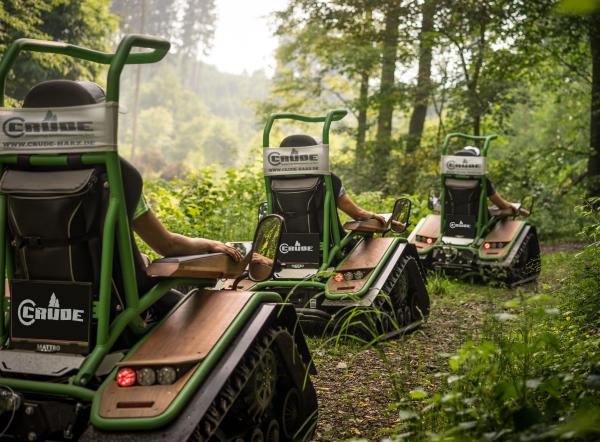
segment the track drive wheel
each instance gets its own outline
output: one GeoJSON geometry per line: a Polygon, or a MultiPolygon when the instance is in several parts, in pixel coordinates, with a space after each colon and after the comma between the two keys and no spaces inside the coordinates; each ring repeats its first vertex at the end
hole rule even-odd
{"type": "Polygon", "coordinates": [[[293,338],[285,328],[270,328],[257,337],[252,346],[228,379],[196,428],[193,440],[208,441],[233,441],[242,440],[256,442],[271,442],[309,440],[312,435],[316,418],[316,394],[310,378],[305,377],[307,369],[303,363],[293,338]],[[307,382],[299,388],[295,383],[294,379],[300,377],[307,382]]]}
{"type": "MultiPolygon", "coordinates": [[[[404,328],[421,318],[420,314],[415,305],[416,290],[409,274],[410,269],[418,269],[418,264],[413,257],[407,256],[400,260],[392,271],[382,290],[382,293],[376,298],[374,306],[378,309],[378,321],[380,333],[391,333],[404,328]]],[[[421,273],[417,270],[417,274],[412,277],[421,277],[421,273]]]]}
{"type": "Polygon", "coordinates": [[[527,233],[520,246],[511,264],[509,271],[508,283],[512,285],[520,284],[532,281],[536,279],[540,272],[541,266],[539,243],[534,228],[527,233]]]}
{"type": "Polygon", "coordinates": [[[283,399],[281,410],[281,414],[282,432],[286,439],[287,440],[293,440],[296,433],[300,428],[302,424],[302,406],[300,394],[296,388],[290,388],[283,399]]]}

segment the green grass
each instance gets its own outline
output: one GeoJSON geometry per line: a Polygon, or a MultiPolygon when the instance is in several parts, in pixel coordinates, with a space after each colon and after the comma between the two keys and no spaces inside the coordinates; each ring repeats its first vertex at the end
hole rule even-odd
{"type": "Polygon", "coordinates": [[[600,328],[582,319],[585,312],[575,311],[577,294],[599,287],[594,271],[594,258],[571,251],[543,255],[542,272],[538,283],[514,289],[473,284],[433,276],[429,281],[432,309],[428,323],[420,330],[404,338],[383,343],[364,345],[348,340],[336,344],[315,338],[309,340],[318,370],[327,370],[316,378],[316,386],[328,385],[321,395],[321,425],[329,430],[318,433],[322,440],[362,438],[373,440],[390,437],[396,440],[554,440],[558,439],[591,440],[600,436],[600,387],[593,386],[597,375],[600,380],[600,328]],[[386,404],[369,414],[378,413],[379,422],[364,423],[352,416],[356,405],[370,396],[370,389],[376,390],[385,384],[386,404]],[[337,382],[343,384],[344,394],[330,394],[337,382]]]}

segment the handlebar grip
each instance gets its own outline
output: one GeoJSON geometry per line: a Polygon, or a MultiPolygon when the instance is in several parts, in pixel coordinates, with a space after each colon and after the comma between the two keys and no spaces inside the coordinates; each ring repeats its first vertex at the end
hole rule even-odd
{"type": "Polygon", "coordinates": [[[471,135],[457,132],[455,133],[451,133],[446,136],[447,141],[448,140],[452,138],[461,138],[479,141],[480,140],[484,141],[487,140],[492,140],[497,138],[496,134],[484,136],[479,136],[471,135]]]}
{"type": "Polygon", "coordinates": [[[125,64],[142,64],[158,62],[167,54],[171,44],[165,39],[153,36],[134,34],[130,34],[123,38],[114,54],[94,50],[62,42],[47,41],[23,38],[15,40],[8,48],[0,63],[0,106],[4,106],[4,90],[7,75],[19,54],[24,51],[60,54],[101,64],[110,64],[107,93],[107,101],[118,101],[118,83],[120,74],[125,64]],[[153,49],[149,52],[137,53],[130,53],[133,47],[153,49]]]}
{"type": "Polygon", "coordinates": [[[114,55],[115,62],[117,62],[122,53],[126,54],[125,64],[141,64],[154,63],[163,59],[170,49],[170,42],[162,38],[148,35],[136,34],[129,34],[122,39],[114,55]],[[134,47],[150,49],[154,49],[150,52],[132,53],[131,51],[134,47]]]}
{"type": "Polygon", "coordinates": [[[348,111],[344,109],[335,109],[322,116],[311,116],[293,113],[275,113],[270,115],[265,126],[263,133],[263,146],[268,147],[270,143],[269,142],[270,132],[275,121],[276,120],[286,119],[291,120],[312,123],[322,122],[325,123],[323,129],[323,142],[327,144],[328,140],[329,127],[333,121],[339,121],[345,117],[348,113],[348,111]]]}

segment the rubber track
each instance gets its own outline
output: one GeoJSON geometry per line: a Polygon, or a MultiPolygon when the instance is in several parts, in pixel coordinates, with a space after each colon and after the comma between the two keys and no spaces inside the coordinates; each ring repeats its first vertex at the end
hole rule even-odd
{"type": "MultiPolygon", "coordinates": [[[[389,296],[405,271],[406,267],[411,260],[414,262],[419,270],[419,277],[425,282],[422,267],[418,264],[421,264],[411,256],[404,256],[397,262],[389,276],[381,291],[386,295],[389,296]]],[[[386,313],[390,313],[386,311],[389,306],[385,297],[378,296],[375,300],[375,306],[378,310],[382,310],[386,313]]],[[[411,287],[410,275],[407,274],[407,297],[413,297],[417,296],[416,287],[411,287]]],[[[409,324],[403,324],[402,327],[406,327],[415,322],[419,321],[421,320],[414,320],[409,324]]]]}
{"type": "MultiPolygon", "coordinates": [[[[238,365],[208,409],[189,440],[191,441],[206,442],[217,432],[219,426],[232,408],[235,408],[237,401],[243,400],[241,394],[254,372],[267,349],[272,348],[275,341],[282,333],[287,333],[287,329],[280,327],[262,333],[254,342],[250,350],[238,365]]],[[[293,351],[297,352],[295,344],[293,351]]],[[[284,362],[281,365],[285,366],[284,362]]]]}
{"type": "Polygon", "coordinates": [[[539,251],[539,244],[538,247],[538,252],[535,256],[531,256],[525,265],[526,266],[522,274],[520,269],[515,269],[512,264],[519,262],[519,259],[529,246],[530,241],[537,238],[535,234],[531,232],[529,232],[524,239],[514,257],[510,267],[511,274],[510,279],[516,278],[514,281],[510,281],[510,285],[513,286],[524,283],[536,278],[540,274],[541,261],[539,251]],[[535,266],[534,270],[529,273],[528,270],[531,266],[535,266]]]}

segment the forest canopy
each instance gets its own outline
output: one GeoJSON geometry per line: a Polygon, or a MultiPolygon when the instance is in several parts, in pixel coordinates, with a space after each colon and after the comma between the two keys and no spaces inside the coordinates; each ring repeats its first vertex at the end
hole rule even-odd
{"type": "MultiPolygon", "coordinates": [[[[15,39],[23,37],[66,42],[103,51],[113,51],[122,37],[130,33],[152,34],[170,40],[172,49],[160,64],[128,66],[121,77],[119,153],[138,167],[144,178],[144,195],[155,215],[170,232],[222,241],[251,240],[259,204],[266,199],[262,165],[261,130],[269,114],[282,111],[321,116],[331,109],[346,108],[349,116],[334,124],[329,149],[331,166],[356,204],[370,212],[389,213],[397,197],[406,196],[413,202],[408,234],[431,211],[427,197],[440,195],[440,148],[447,134],[498,135],[489,152],[487,171],[495,189],[514,203],[533,196],[533,213],[527,220],[541,240],[541,274],[538,280],[516,288],[485,279],[471,285],[472,272],[459,282],[433,270],[425,276],[432,308],[417,332],[404,327],[398,340],[318,338],[307,341],[319,373],[314,376],[320,403],[316,439],[363,438],[405,441],[598,441],[600,429],[600,0],[287,0],[272,14],[275,69],[231,74],[201,60],[212,48],[218,23],[216,0],[4,0],[0,1],[0,56],[15,39]]],[[[27,91],[38,82],[58,78],[93,81],[105,87],[106,67],[58,56],[22,53],[8,77],[6,105],[20,106],[27,91]]],[[[396,275],[389,292],[406,304],[418,278],[398,277],[413,266],[419,276],[418,255],[403,261],[387,245],[384,258],[371,268],[348,272],[331,259],[317,274],[307,274],[303,281],[340,277],[376,281],[362,300],[389,297],[379,275],[396,275]],[[402,266],[389,266],[395,258],[402,266]]],[[[516,235],[508,242],[480,238],[464,248],[506,247],[507,260],[527,256],[516,235]]],[[[320,136],[321,126],[278,122],[271,135],[272,145],[294,132],[320,136]]],[[[455,253],[459,249],[443,234],[428,240],[455,253]]],[[[398,251],[413,246],[385,232],[398,251]]],[[[67,238],[70,264],[72,244],[93,238],[87,235],[67,238]]],[[[111,265],[109,247],[102,249],[103,274],[111,265]]],[[[361,248],[373,235],[354,239],[345,245],[361,248]]],[[[345,260],[347,251],[337,245],[330,256],[345,260]]],[[[230,37],[243,47],[246,29],[230,37]]],[[[143,253],[157,257],[147,244],[137,241],[143,253]]],[[[125,214],[117,222],[127,236],[125,214]]],[[[174,308],[206,292],[196,291],[174,308]]],[[[110,299],[112,289],[107,281],[104,299],[110,299]]],[[[70,382],[77,377],[60,376],[60,381],[70,382]]],[[[29,237],[36,246],[43,244],[38,237],[29,237]]],[[[360,311],[353,297],[351,312],[360,311]]],[[[493,217],[497,227],[507,219],[493,217]]],[[[253,425],[266,424],[253,416],[253,425]]],[[[127,323],[114,320],[115,329],[127,323]]],[[[153,320],[150,308],[143,314],[153,320]]],[[[81,392],[88,388],[68,385],[81,392]]]]}

